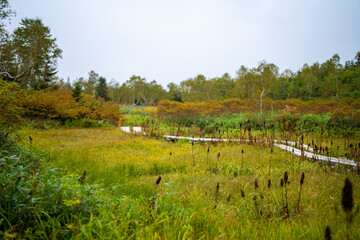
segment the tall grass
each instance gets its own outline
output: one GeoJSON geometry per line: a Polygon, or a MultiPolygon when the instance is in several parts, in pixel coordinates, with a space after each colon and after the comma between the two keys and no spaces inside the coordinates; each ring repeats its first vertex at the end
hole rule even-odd
{"type": "MultiPolygon", "coordinates": [[[[67,221],[62,225],[50,215],[48,225],[52,222],[55,236],[61,236],[61,231],[67,231],[69,236],[76,238],[98,238],[165,239],[192,238],[213,239],[218,238],[241,239],[320,239],[324,237],[324,229],[329,225],[332,238],[340,239],[346,237],[347,225],[341,212],[341,201],[342,185],[346,174],[353,184],[354,199],[359,199],[359,176],[345,170],[326,172],[315,164],[304,160],[300,166],[296,159],[291,160],[290,154],[277,149],[272,150],[256,145],[231,145],[222,143],[212,146],[210,152],[207,144],[170,143],[138,136],[128,136],[117,130],[91,129],[59,129],[55,130],[32,132],[26,131],[20,132],[26,145],[31,134],[33,152],[41,155],[42,161],[51,163],[60,173],[74,176],[72,182],[85,190],[97,185],[95,190],[88,190],[80,201],[79,207],[90,206],[87,217],[75,218],[76,213],[70,213],[67,221]],[[284,189],[277,183],[268,188],[270,158],[271,160],[271,178],[277,181],[286,176],[286,198],[282,199],[284,189]],[[303,172],[307,175],[301,189],[301,211],[298,213],[299,186],[296,182],[303,172]],[[83,185],[79,183],[79,177],[83,175],[86,170],[86,177],[83,185]],[[156,199],[156,204],[148,207],[151,199],[156,199]],[[217,164],[217,171],[209,171],[213,165],[217,164]],[[160,175],[162,180],[156,185],[156,180],[160,175]],[[283,207],[287,203],[286,218],[283,207]],[[89,199],[92,204],[84,205],[89,199]],[[256,190],[254,186],[255,178],[257,182],[256,190]],[[193,156],[196,160],[196,165],[193,164],[193,156]],[[154,198],[154,182],[156,186],[154,198]],[[172,154],[169,159],[169,150],[172,154]]],[[[77,203],[75,197],[71,195],[63,204],[76,204],[72,208],[76,210],[77,203]]],[[[360,238],[360,229],[351,227],[351,238],[360,238]]],[[[359,216],[354,216],[352,222],[354,226],[360,222],[359,216]]],[[[46,230],[43,234],[49,234],[46,230]]]]}

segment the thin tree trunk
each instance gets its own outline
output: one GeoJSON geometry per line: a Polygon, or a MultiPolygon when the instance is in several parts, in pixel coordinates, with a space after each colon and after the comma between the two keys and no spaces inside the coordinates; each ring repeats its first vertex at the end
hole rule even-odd
{"type": "Polygon", "coordinates": [[[263,95],[265,91],[265,89],[263,86],[263,90],[260,96],[260,111],[261,115],[263,115],[263,111],[261,110],[263,110],[262,101],[263,95]]]}

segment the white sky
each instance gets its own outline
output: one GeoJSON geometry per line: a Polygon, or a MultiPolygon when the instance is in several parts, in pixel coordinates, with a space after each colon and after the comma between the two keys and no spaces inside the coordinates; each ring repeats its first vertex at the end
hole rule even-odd
{"type": "Polygon", "coordinates": [[[276,64],[281,70],[290,69],[297,72],[305,63],[324,62],[336,53],[340,55],[342,61],[351,60],[360,49],[360,0],[201,0],[10,0],[10,6],[18,13],[10,28],[16,28],[21,18],[41,18],[46,26],[50,27],[51,31],[63,53],[63,58],[58,61],[58,75],[66,80],[68,76],[72,81],[79,77],[87,78],[89,70],[93,70],[109,80],[114,79],[122,84],[133,75],[140,75],[150,81],[154,79],[165,87],[170,82],[177,83],[202,73],[209,78],[219,76],[226,72],[233,76],[240,66],[254,67],[263,59],[276,64]]]}

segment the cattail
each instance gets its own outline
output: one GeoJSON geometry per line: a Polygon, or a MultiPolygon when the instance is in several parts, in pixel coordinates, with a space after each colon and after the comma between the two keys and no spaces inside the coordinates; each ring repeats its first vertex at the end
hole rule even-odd
{"type": "Polygon", "coordinates": [[[300,183],[301,187],[303,185],[305,176],[304,171],[301,176],[300,183]]]}
{"type": "Polygon", "coordinates": [[[219,189],[219,183],[217,183],[215,195],[215,203],[214,210],[217,206],[218,201],[219,189]]]}
{"type": "Polygon", "coordinates": [[[241,151],[242,155],[244,152],[243,148],[241,151]]]}
{"type": "Polygon", "coordinates": [[[297,207],[297,213],[301,212],[300,211],[300,206],[301,194],[302,186],[304,182],[304,180],[305,176],[304,171],[301,176],[300,183],[300,187],[298,196],[297,207]]]}
{"type": "Polygon", "coordinates": [[[254,182],[255,187],[255,191],[258,187],[259,189],[258,181],[258,180],[259,179],[255,178],[255,184],[254,182]]]}
{"type": "Polygon", "coordinates": [[[328,225],[325,230],[324,240],[331,240],[331,233],[330,228],[328,225]]]}
{"type": "Polygon", "coordinates": [[[172,154],[172,152],[170,152],[170,157],[172,154]]]}
{"type": "Polygon", "coordinates": [[[29,136],[30,143],[31,141],[32,143],[32,139],[33,140],[31,136],[29,136]]]}
{"type": "Polygon", "coordinates": [[[220,151],[217,156],[218,160],[220,156],[220,151]]]}
{"type": "Polygon", "coordinates": [[[230,202],[231,196],[231,194],[229,194],[227,198],[227,202],[230,202]]]}
{"type": "Polygon", "coordinates": [[[280,184],[282,188],[284,186],[284,182],[282,178],[281,179],[280,184]]]}
{"type": "Polygon", "coordinates": [[[285,171],[284,176],[284,183],[287,184],[288,182],[288,176],[287,171],[285,171]]]}
{"type": "Polygon", "coordinates": [[[241,191],[241,197],[244,198],[245,198],[245,194],[242,188],[241,191]]]}
{"type": "Polygon", "coordinates": [[[84,171],[83,175],[78,179],[81,184],[84,184],[86,177],[86,171],[84,171]]]}
{"type": "Polygon", "coordinates": [[[161,181],[161,177],[160,175],[156,181],[156,185],[159,185],[161,181]]]}
{"type": "Polygon", "coordinates": [[[273,152],[273,148],[271,148],[271,155],[273,152]]]}
{"type": "Polygon", "coordinates": [[[343,188],[342,199],[342,204],[343,208],[346,213],[350,213],[353,207],[353,193],[352,184],[348,178],[345,179],[345,184],[343,188]]]}
{"type": "Polygon", "coordinates": [[[268,182],[268,188],[272,187],[271,186],[271,179],[269,179],[268,182]]]}
{"type": "Polygon", "coordinates": [[[208,147],[207,151],[207,155],[206,160],[207,164],[209,164],[209,155],[210,147],[208,147]]]}
{"type": "Polygon", "coordinates": [[[301,139],[302,144],[304,141],[304,136],[302,134],[301,139]]]}

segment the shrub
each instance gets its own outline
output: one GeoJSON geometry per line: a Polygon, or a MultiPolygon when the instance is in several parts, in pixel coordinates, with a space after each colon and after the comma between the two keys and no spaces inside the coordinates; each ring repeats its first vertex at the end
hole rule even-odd
{"type": "Polygon", "coordinates": [[[24,111],[23,105],[27,100],[28,97],[25,91],[21,90],[19,84],[12,82],[7,82],[0,80],[0,124],[1,128],[10,128],[14,127],[16,123],[22,122],[22,114],[24,111]]]}

